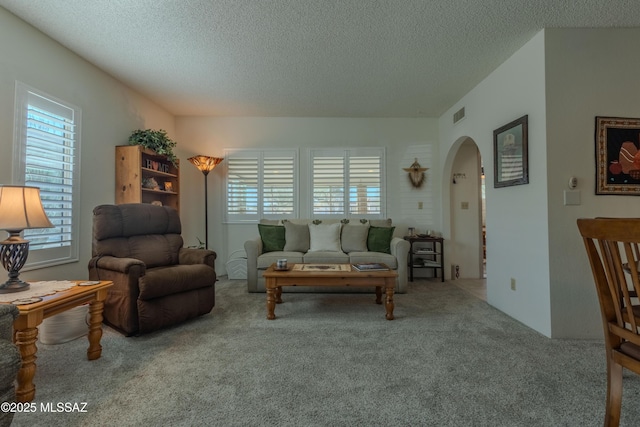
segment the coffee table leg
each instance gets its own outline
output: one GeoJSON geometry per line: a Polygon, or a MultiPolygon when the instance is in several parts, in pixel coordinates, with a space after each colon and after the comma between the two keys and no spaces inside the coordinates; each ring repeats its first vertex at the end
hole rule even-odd
{"type": "Polygon", "coordinates": [[[375,288],[376,300],[376,304],[382,304],[382,287],[380,286],[376,286],[375,288]]]}
{"type": "Polygon", "coordinates": [[[102,349],[100,342],[103,333],[102,326],[104,302],[95,300],[90,303],[89,310],[90,317],[89,322],[89,330],[88,335],[89,347],[87,351],[87,356],[88,360],[94,360],[100,358],[102,349]]]}
{"type": "Polygon", "coordinates": [[[33,380],[36,370],[36,354],[37,350],[36,341],[38,332],[38,328],[28,328],[23,330],[17,330],[15,333],[15,343],[18,347],[21,354],[22,364],[18,373],[17,382],[16,398],[18,402],[31,402],[35,396],[35,387],[33,380]]]}
{"type": "Polygon", "coordinates": [[[385,303],[386,313],[386,319],[389,320],[393,320],[394,318],[393,312],[394,308],[394,303],[393,299],[394,291],[394,287],[390,286],[386,288],[386,299],[385,303]]]}
{"type": "Polygon", "coordinates": [[[270,320],[274,320],[276,317],[274,313],[276,302],[276,289],[269,287],[266,288],[267,300],[267,319],[270,320]]]}
{"type": "Polygon", "coordinates": [[[282,287],[278,287],[275,289],[276,303],[278,304],[282,303],[282,287]]]}

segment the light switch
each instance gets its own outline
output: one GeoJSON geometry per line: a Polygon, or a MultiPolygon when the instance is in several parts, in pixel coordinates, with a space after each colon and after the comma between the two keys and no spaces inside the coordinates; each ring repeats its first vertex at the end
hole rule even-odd
{"type": "Polygon", "coordinates": [[[564,190],[564,204],[565,206],[572,205],[580,205],[581,203],[581,194],[580,190],[564,190]]]}
{"type": "Polygon", "coordinates": [[[469,202],[464,201],[462,202],[461,203],[461,209],[465,210],[469,209],[469,202]]]}
{"type": "Polygon", "coordinates": [[[418,208],[419,210],[423,209],[423,202],[418,202],[418,208]]]}

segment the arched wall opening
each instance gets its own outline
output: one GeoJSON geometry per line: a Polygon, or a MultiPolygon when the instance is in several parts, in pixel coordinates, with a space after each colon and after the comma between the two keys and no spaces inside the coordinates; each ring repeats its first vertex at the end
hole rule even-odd
{"type": "Polygon", "coordinates": [[[443,203],[443,235],[445,239],[445,273],[449,279],[463,278],[474,279],[480,279],[485,277],[484,240],[484,216],[482,162],[480,152],[475,142],[472,138],[465,136],[455,141],[447,154],[443,171],[442,187],[443,203]]]}

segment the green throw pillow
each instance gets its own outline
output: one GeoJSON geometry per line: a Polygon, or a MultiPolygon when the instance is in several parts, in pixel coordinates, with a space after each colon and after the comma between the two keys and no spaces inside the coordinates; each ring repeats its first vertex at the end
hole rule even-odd
{"type": "Polygon", "coordinates": [[[272,225],[258,224],[259,231],[263,244],[263,252],[283,251],[285,244],[285,226],[280,226],[272,225]]]}
{"type": "Polygon", "coordinates": [[[391,253],[390,249],[390,245],[393,235],[395,227],[379,227],[371,226],[368,233],[367,244],[368,250],[374,252],[391,253]]]}

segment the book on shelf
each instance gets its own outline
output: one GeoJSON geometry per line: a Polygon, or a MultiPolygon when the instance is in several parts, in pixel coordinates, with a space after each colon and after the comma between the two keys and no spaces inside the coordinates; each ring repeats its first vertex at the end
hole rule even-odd
{"type": "Polygon", "coordinates": [[[370,262],[372,263],[354,263],[353,266],[356,270],[361,271],[386,271],[390,269],[385,265],[380,263],[370,262]]]}

